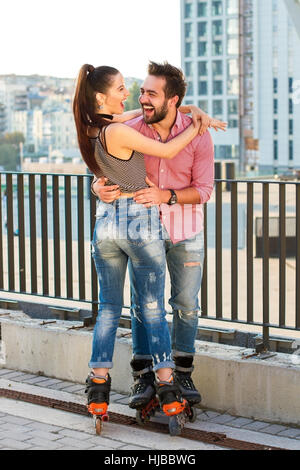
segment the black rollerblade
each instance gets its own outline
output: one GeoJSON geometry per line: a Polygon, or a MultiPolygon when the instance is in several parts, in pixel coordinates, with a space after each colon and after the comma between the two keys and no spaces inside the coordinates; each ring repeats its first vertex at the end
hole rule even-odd
{"type": "Polygon", "coordinates": [[[132,374],[134,378],[134,383],[131,388],[131,392],[129,402],[129,406],[130,408],[139,410],[145,407],[154,398],[156,393],[155,388],[155,376],[152,370],[152,359],[137,359],[133,358],[130,364],[132,368],[132,374]]]}
{"type": "Polygon", "coordinates": [[[179,386],[182,395],[188,402],[190,409],[189,419],[192,423],[196,418],[196,412],[194,406],[200,403],[202,399],[200,394],[196,388],[194,384],[192,379],[191,374],[194,368],[193,363],[193,356],[178,356],[174,357],[175,367],[175,378],[179,386]]]}
{"type": "Polygon", "coordinates": [[[172,375],[169,381],[156,381],[156,390],[159,403],[161,409],[165,415],[169,417],[169,431],[171,436],[175,436],[180,435],[182,429],[183,429],[186,419],[188,404],[187,400],[183,398],[181,393],[180,388],[176,380],[172,375]]]}
{"type": "Polygon", "coordinates": [[[105,377],[95,375],[92,371],[86,379],[86,383],[87,403],[88,411],[94,416],[96,432],[99,436],[101,434],[102,426],[102,421],[108,421],[108,416],[107,412],[109,401],[109,396],[111,385],[111,379],[109,374],[105,377]]]}

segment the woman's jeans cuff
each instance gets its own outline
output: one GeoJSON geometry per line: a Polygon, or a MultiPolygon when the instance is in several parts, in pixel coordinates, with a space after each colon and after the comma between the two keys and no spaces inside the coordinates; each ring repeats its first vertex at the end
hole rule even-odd
{"type": "Polygon", "coordinates": [[[155,372],[162,368],[168,368],[175,369],[175,363],[172,361],[165,361],[158,363],[153,367],[153,371],[155,372]]]}
{"type": "Polygon", "coordinates": [[[88,368],[106,368],[111,369],[113,366],[113,362],[89,362],[88,366],[90,367],[88,368]]]}

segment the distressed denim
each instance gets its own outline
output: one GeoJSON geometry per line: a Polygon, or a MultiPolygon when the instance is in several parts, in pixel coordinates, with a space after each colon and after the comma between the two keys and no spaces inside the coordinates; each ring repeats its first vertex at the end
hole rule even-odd
{"type": "MultiPolygon", "coordinates": [[[[172,330],[172,344],[173,358],[177,355],[193,355],[195,352],[195,342],[197,331],[198,322],[199,302],[198,296],[201,285],[203,268],[204,254],[204,238],[202,231],[194,237],[175,243],[168,239],[164,239],[167,264],[170,275],[171,285],[171,295],[169,302],[172,308],[173,315],[172,330]]],[[[133,348],[133,355],[141,358],[149,356],[149,346],[143,325],[139,318],[139,312],[136,311],[135,304],[135,297],[136,293],[133,289],[131,292],[132,302],[132,326],[133,348]]]]}
{"type": "Polygon", "coordinates": [[[165,273],[166,260],[159,215],[157,207],[146,209],[131,198],[123,198],[108,204],[98,200],[95,226],[92,244],[92,253],[99,281],[99,309],[93,335],[92,352],[89,367],[94,368],[112,368],[115,339],[123,304],[123,293],[126,270],[128,264],[130,265],[131,281],[135,294],[135,298],[145,330],[149,354],[153,358],[154,370],[164,367],[175,367],[171,357],[171,344],[168,326],[165,316],[164,299],[165,273]]]}

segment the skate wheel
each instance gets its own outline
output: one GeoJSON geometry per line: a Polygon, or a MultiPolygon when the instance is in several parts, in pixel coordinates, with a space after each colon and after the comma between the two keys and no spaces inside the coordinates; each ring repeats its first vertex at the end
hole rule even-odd
{"type": "Polygon", "coordinates": [[[177,415],[175,415],[169,417],[169,431],[171,436],[177,436],[181,434],[181,426],[177,415]]]}
{"type": "Polygon", "coordinates": [[[102,428],[102,421],[100,417],[97,417],[95,420],[95,424],[96,434],[99,435],[101,434],[102,428]]]}
{"type": "Polygon", "coordinates": [[[142,426],[144,425],[145,421],[142,415],[142,411],[140,410],[136,410],[136,419],[138,424],[142,426]]]}
{"type": "Polygon", "coordinates": [[[195,408],[191,407],[190,409],[190,413],[188,417],[189,421],[189,422],[194,423],[196,421],[197,415],[195,408]]]}

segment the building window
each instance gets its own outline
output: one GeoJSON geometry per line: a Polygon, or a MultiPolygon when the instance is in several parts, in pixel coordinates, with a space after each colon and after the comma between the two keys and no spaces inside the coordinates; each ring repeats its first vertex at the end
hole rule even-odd
{"type": "Polygon", "coordinates": [[[228,110],[228,114],[229,116],[234,115],[238,115],[238,100],[236,100],[230,99],[232,100],[228,100],[227,104],[228,110]]]}
{"type": "Polygon", "coordinates": [[[273,102],[273,112],[274,114],[278,114],[278,99],[274,99],[273,102]]]}
{"type": "Polygon", "coordinates": [[[198,107],[202,110],[207,113],[208,111],[208,101],[206,100],[199,100],[198,103],[198,107]]]}
{"type": "Polygon", "coordinates": [[[230,15],[234,15],[238,14],[239,10],[239,4],[238,0],[226,0],[227,2],[227,14],[230,15]]]}
{"type": "Polygon", "coordinates": [[[198,2],[198,17],[203,17],[207,16],[207,2],[198,2]]]}
{"type": "Polygon", "coordinates": [[[227,83],[227,90],[229,95],[238,95],[239,93],[239,79],[237,78],[231,78],[227,83]]]}
{"type": "Polygon", "coordinates": [[[217,20],[212,22],[212,30],[213,36],[223,35],[223,24],[222,20],[217,20]]]}
{"type": "Polygon", "coordinates": [[[227,33],[230,35],[238,35],[239,33],[239,24],[238,19],[234,18],[229,18],[231,19],[227,20],[227,33]]]}
{"type": "Polygon", "coordinates": [[[293,78],[291,77],[289,77],[289,93],[293,93],[293,78]]]}
{"type": "Polygon", "coordinates": [[[192,70],[192,64],[193,66],[192,62],[185,62],[185,74],[187,77],[191,77],[193,73],[192,70]]]}
{"type": "Polygon", "coordinates": [[[184,27],[185,35],[185,39],[189,39],[192,38],[192,23],[185,23],[184,27]]]}
{"type": "Polygon", "coordinates": [[[219,75],[223,75],[223,64],[222,60],[215,60],[217,61],[212,61],[212,72],[214,77],[219,75]]]}
{"type": "Polygon", "coordinates": [[[199,81],[198,86],[198,94],[201,95],[207,95],[208,93],[208,86],[206,81],[199,81]]]}
{"type": "Polygon", "coordinates": [[[198,25],[198,37],[202,37],[207,35],[207,22],[199,22],[198,25]]]}
{"type": "Polygon", "coordinates": [[[228,119],[228,128],[238,128],[238,120],[236,119],[228,119]]]}
{"type": "Polygon", "coordinates": [[[192,82],[191,80],[187,82],[187,91],[186,95],[189,96],[193,95],[193,80],[192,82]]]}
{"type": "Polygon", "coordinates": [[[273,131],[274,135],[278,135],[278,120],[276,119],[274,119],[273,124],[273,131]]]}
{"type": "Polygon", "coordinates": [[[221,95],[223,92],[223,82],[220,80],[214,80],[213,83],[213,94],[216,95],[221,95]]]}
{"type": "Polygon", "coordinates": [[[218,40],[214,41],[213,40],[212,47],[212,55],[215,56],[222,55],[223,53],[223,45],[222,41],[218,40]]]}
{"type": "Polygon", "coordinates": [[[198,63],[198,76],[200,77],[207,76],[208,74],[208,70],[207,63],[206,61],[202,61],[198,63]]]}
{"type": "Polygon", "coordinates": [[[274,78],[273,81],[273,93],[276,94],[278,93],[278,78],[274,78]]]}
{"type": "Polygon", "coordinates": [[[185,57],[192,57],[192,49],[193,51],[192,44],[194,43],[190,42],[186,42],[185,45],[185,57]]]}
{"type": "Polygon", "coordinates": [[[228,55],[238,55],[239,53],[239,43],[237,38],[229,38],[227,44],[227,49],[228,55]]]}
{"type": "Polygon", "coordinates": [[[207,42],[205,41],[199,41],[198,44],[198,56],[206,56],[207,54],[207,42]]]}
{"type": "Polygon", "coordinates": [[[223,5],[221,0],[217,0],[219,1],[212,1],[212,15],[214,16],[218,16],[223,14],[223,5]]]}
{"type": "Polygon", "coordinates": [[[293,101],[290,97],[289,102],[289,114],[293,114],[293,101]]]}
{"type": "Polygon", "coordinates": [[[289,159],[290,161],[294,159],[294,153],[293,142],[291,139],[289,142],[289,159]]]}
{"type": "Polygon", "coordinates": [[[273,157],[276,162],[278,159],[278,142],[276,139],[273,143],[273,157]]]}
{"type": "Polygon", "coordinates": [[[237,59],[231,59],[229,60],[228,61],[228,67],[227,65],[228,71],[228,76],[231,77],[235,77],[239,75],[239,63],[237,59]]]}
{"type": "Polygon", "coordinates": [[[213,103],[213,114],[216,118],[218,115],[218,117],[223,115],[223,104],[222,100],[214,100],[213,103]]]}
{"type": "Polygon", "coordinates": [[[192,18],[192,5],[193,7],[192,3],[185,3],[184,10],[184,17],[187,18],[192,18]]]}
{"type": "Polygon", "coordinates": [[[289,122],[289,135],[293,135],[293,126],[294,128],[293,123],[293,119],[290,119],[289,122]]]}

